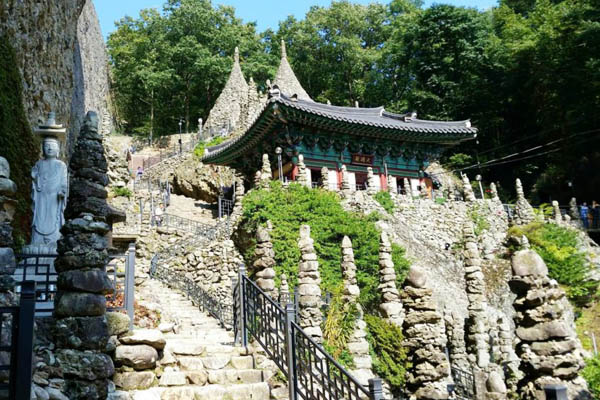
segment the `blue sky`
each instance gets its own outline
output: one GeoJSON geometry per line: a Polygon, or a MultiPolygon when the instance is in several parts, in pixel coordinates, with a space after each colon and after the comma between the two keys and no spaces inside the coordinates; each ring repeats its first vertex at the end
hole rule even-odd
{"type": "MultiPolygon", "coordinates": [[[[284,20],[289,14],[301,19],[312,5],[326,6],[330,4],[332,0],[213,0],[213,4],[221,4],[234,6],[236,10],[236,15],[246,22],[256,21],[259,33],[268,28],[277,29],[279,21],[284,20]]],[[[114,30],[114,22],[127,15],[137,17],[142,8],[155,8],[162,9],[163,0],[95,0],[94,2],[99,18],[104,37],[114,30]]],[[[485,9],[497,4],[497,0],[425,0],[426,6],[436,3],[443,3],[485,9]]],[[[370,0],[352,0],[356,3],[368,4],[376,1],[370,0]]],[[[388,1],[381,1],[377,1],[387,3],[388,1]]]]}

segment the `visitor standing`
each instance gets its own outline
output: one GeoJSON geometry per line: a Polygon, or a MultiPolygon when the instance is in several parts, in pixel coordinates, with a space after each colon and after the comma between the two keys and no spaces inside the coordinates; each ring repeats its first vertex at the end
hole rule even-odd
{"type": "Polygon", "coordinates": [[[589,223],[588,219],[589,211],[586,201],[580,207],[580,217],[583,225],[585,229],[589,229],[589,223]]]}

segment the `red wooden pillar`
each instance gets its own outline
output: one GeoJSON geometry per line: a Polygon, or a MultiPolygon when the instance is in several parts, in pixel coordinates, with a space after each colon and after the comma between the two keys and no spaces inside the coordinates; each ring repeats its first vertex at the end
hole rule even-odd
{"type": "Polygon", "coordinates": [[[336,172],[337,172],[337,188],[340,189],[341,189],[342,181],[342,170],[338,168],[336,172]]]}
{"type": "Polygon", "coordinates": [[[297,165],[295,164],[294,163],[291,173],[291,180],[294,181],[295,181],[299,170],[297,165]]]}
{"type": "Polygon", "coordinates": [[[380,179],[380,186],[382,191],[387,191],[388,189],[387,184],[387,180],[385,174],[381,174],[379,175],[380,179]]]}

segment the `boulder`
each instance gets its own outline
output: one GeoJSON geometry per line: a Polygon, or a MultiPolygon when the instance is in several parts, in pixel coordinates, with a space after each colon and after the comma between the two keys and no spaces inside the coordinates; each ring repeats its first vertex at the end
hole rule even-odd
{"type": "Polygon", "coordinates": [[[158,356],[156,349],[148,345],[121,345],[123,346],[118,346],[115,352],[115,362],[120,365],[128,366],[138,370],[150,369],[155,367],[158,356]]]}
{"type": "Polygon", "coordinates": [[[114,383],[118,387],[128,391],[131,390],[143,390],[151,387],[154,383],[156,379],[155,374],[151,371],[143,371],[139,372],[136,371],[132,372],[126,372],[116,373],[113,378],[114,383]]]}
{"type": "Polygon", "coordinates": [[[130,319],[128,315],[118,312],[106,312],[106,318],[108,325],[108,334],[111,336],[120,335],[129,331],[130,319]]]}
{"type": "Polygon", "coordinates": [[[548,269],[545,263],[538,253],[532,250],[522,250],[515,253],[512,258],[512,264],[513,274],[517,276],[547,276],[548,272],[548,269]]]}
{"type": "Polygon", "coordinates": [[[129,345],[142,344],[150,345],[151,346],[158,350],[163,350],[166,344],[166,341],[163,335],[159,330],[149,329],[138,329],[133,331],[130,335],[124,336],[119,339],[121,343],[129,345]]]}

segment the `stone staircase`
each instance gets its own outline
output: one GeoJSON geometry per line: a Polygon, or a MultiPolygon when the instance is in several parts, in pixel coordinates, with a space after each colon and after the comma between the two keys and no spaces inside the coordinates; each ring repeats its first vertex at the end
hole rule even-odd
{"type": "Polygon", "coordinates": [[[148,279],[136,289],[137,300],[149,309],[161,310],[161,323],[159,327],[166,340],[166,345],[153,371],[156,375],[158,384],[148,389],[129,392],[130,399],[137,400],[219,400],[263,400],[287,398],[285,386],[275,382],[276,367],[268,358],[252,349],[233,345],[233,334],[220,326],[217,320],[202,311],[183,295],[152,279],[148,279]],[[271,386],[276,388],[272,393],[271,386]]]}

